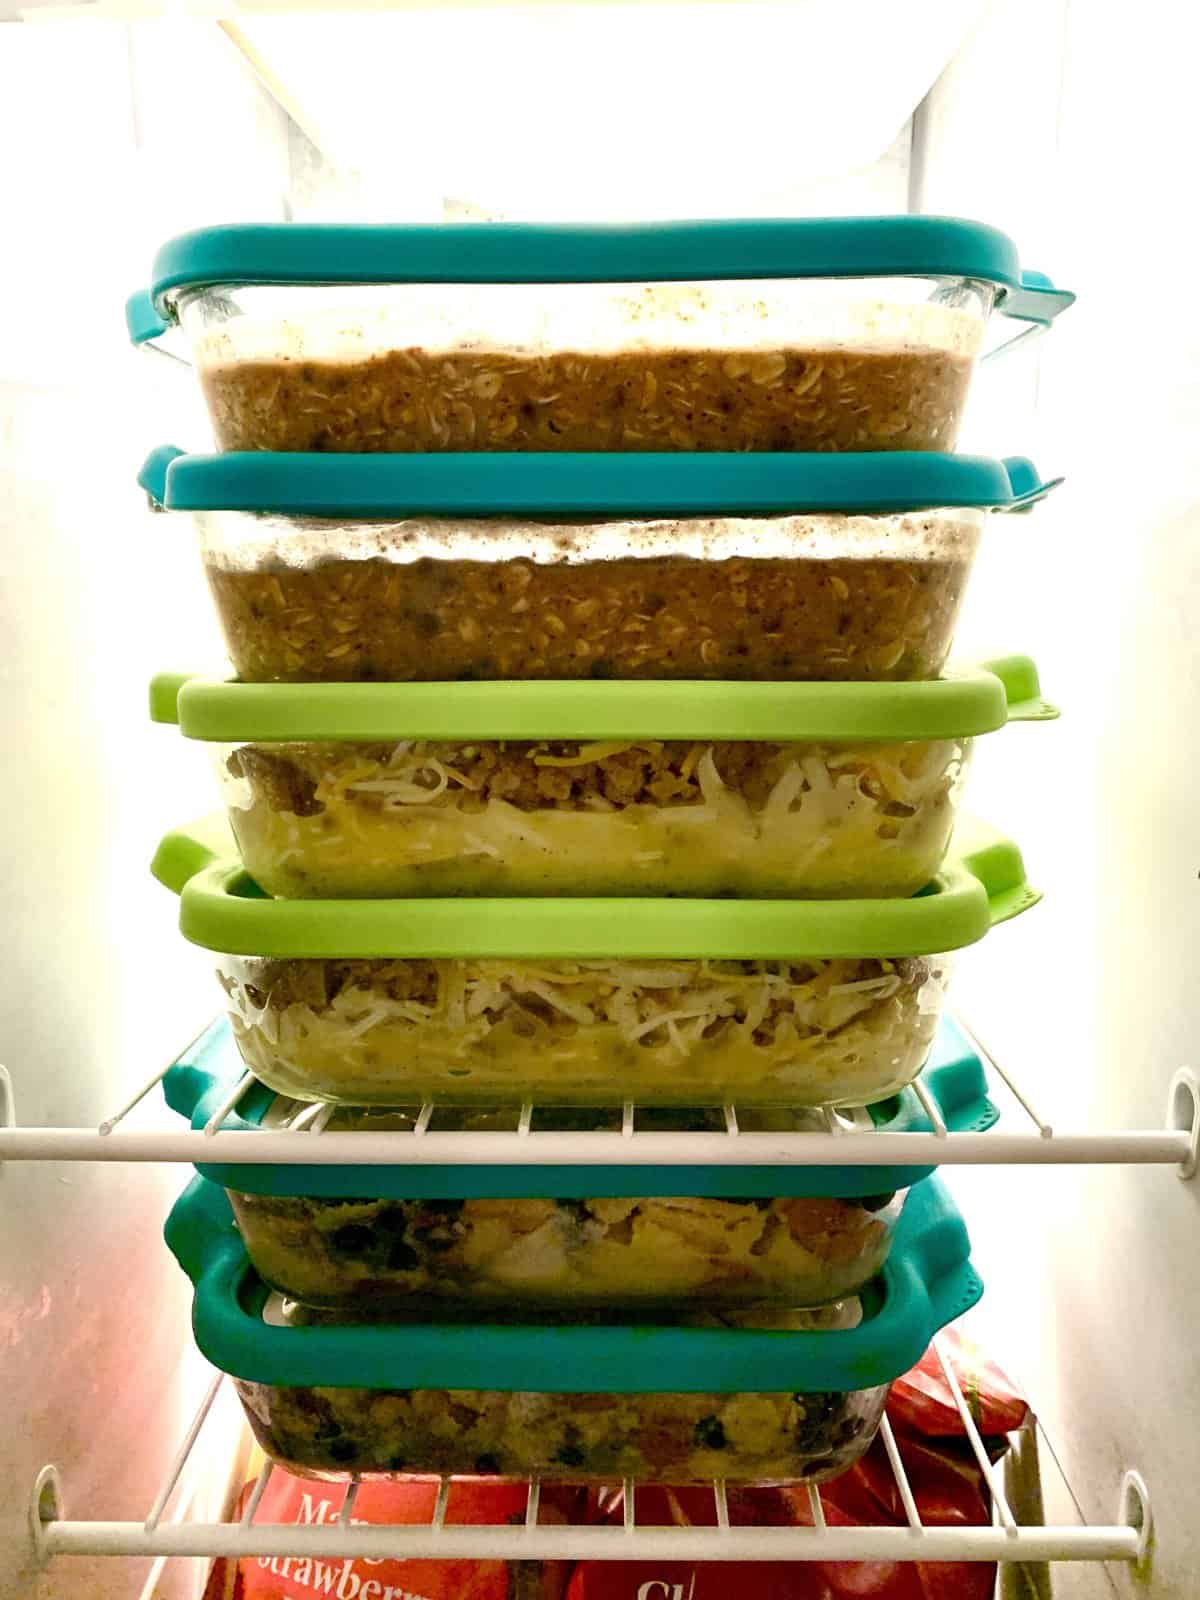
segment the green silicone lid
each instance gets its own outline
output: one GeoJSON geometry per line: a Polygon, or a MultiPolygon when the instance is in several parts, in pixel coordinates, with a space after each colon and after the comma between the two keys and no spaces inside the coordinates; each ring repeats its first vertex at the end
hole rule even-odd
{"type": "MultiPolygon", "coordinates": [[[[414,1165],[401,1160],[390,1166],[196,1164],[200,1176],[233,1191],[266,1195],[369,1199],[551,1198],[657,1196],[729,1197],[824,1196],[849,1199],[875,1196],[906,1188],[933,1173],[934,1166],[672,1166],[622,1165],[478,1164],[414,1165]]],[[[234,1045],[228,1020],[222,1016],[165,1073],[162,1090],[168,1105],[197,1129],[204,1128],[246,1070],[234,1045]]],[[[999,1116],[987,1096],[983,1064],[951,1019],[943,1017],[921,1079],[950,1131],[986,1131],[999,1116]]],[[[932,1132],[932,1123],[914,1091],[910,1088],[868,1109],[874,1126],[885,1132],[932,1132]]],[[[223,1119],[220,1130],[254,1133],[270,1113],[277,1096],[256,1084],[223,1119]]],[[[396,1146],[403,1152],[407,1135],[398,1133],[396,1146]]]]}
{"type": "Polygon", "coordinates": [[[946,864],[927,889],[912,899],[846,900],[562,899],[274,900],[265,897],[243,869],[224,820],[210,818],[164,836],[151,866],[156,878],[181,895],[180,929],[188,941],[221,953],[282,958],[720,959],[897,958],[948,952],[975,943],[994,925],[1027,910],[1041,898],[1027,882],[1019,849],[1010,841],[979,823],[961,818],[946,864]]]}
{"type": "Polygon", "coordinates": [[[155,506],[172,511],[230,511],[352,520],[434,516],[486,518],[503,516],[629,518],[822,513],[893,513],[949,507],[1023,511],[1045,496],[1060,480],[1042,481],[1032,461],[925,452],[765,453],[707,452],[587,453],[463,452],[395,454],[234,452],[192,456],[165,445],[149,455],[137,478],[155,506]]]}
{"type": "Polygon", "coordinates": [[[268,224],[215,226],[175,237],[157,252],[149,288],[130,297],[126,310],[127,327],[136,343],[157,335],[173,315],[177,291],[215,286],[310,284],[643,282],[797,278],[915,277],[980,280],[997,286],[997,309],[1017,319],[1048,324],[1075,296],[1056,289],[1046,275],[1021,269],[1015,244],[999,230],[970,220],[898,214],[884,217],[704,220],[624,225],[594,224],[480,223],[421,225],[268,224]]]}
{"type": "Polygon", "coordinates": [[[864,1300],[865,1320],[853,1330],[793,1331],[656,1326],[414,1325],[273,1326],[261,1318],[268,1291],[253,1273],[222,1189],[196,1177],[172,1210],[165,1229],[166,1241],[195,1286],[192,1327],[201,1353],[217,1368],[245,1380],[280,1386],[486,1389],[567,1393],[850,1391],[891,1382],[918,1362],[936,1331],[977,1303],[983,1288],[971,1265],[966,1227],[937,1176],[918,1183],[907,1196],[888,1261],[864,1300]]]}
{"type": "Polygon", "coordinates": [[[650,738],[848,742],[969,737],[993,731],[1014,720],[1047,720],[1059,713],[1042,698],[1036,668],[1028,657],[1013,656],[927,683],[645,681],[251,684],[163,674],[151,681],[150,708],[153,721],[178,724],[186,737],[214,742],[439,739],[631,739],[650,738]]]}

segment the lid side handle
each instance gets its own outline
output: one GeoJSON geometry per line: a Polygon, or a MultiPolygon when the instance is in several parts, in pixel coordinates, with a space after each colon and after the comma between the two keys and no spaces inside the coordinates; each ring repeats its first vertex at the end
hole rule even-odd
{"type": "Polygon", "coordinates": [[[1048,275],[1034,269],[1021,270],[1019,285],[1005,289],[999,300],[999,308],[1007,317],[1047,327],[1075,302],[1076,296],[1072,291],[1059,289],[1048,275]]]}
{"type": "Polygon", "coordinates": [[[181,1060],[171,1065],[163,1079],[163,1097],[169,1109],[190,1122],[195,1109],[213,1086],[213,1078],[206,1070],[192,1063],[181,1060]]]}
{"type": "MultiPolygon", "coordinates": [[[[168,1107],[197,1131],[203,1130],[230,1092],[231,1080],[193,1062],[182,1060],[170,1066],[163,1079],[163,1095],[168,1107]]],[[[238,1108],[226,1114],[220,1125],[220,1131],[256,1132],[256,1124],[242,1116],[238,1108]]],[[[202,1166],[196,1169],[203,1175],[209,1170],[202,1166]]]]}
{"type": "MultiPolygon", "coordinates": [[[[999,1119],[999,1113],[988,1096],[988,1084],[982,1061],[953,1018],[943,1015],[928,1061],[922,1070],[921,1083],[934,1100],[948,1128],[955,1132],[985,1132],[999,1119]]],[[[928,1118],[923,1116],[921,1126],[927,1126],[928,1118]]]]}
{"type": "Polygon", "coordinates": [[[190,366],[191,362],[171,348],[168,337],[177,327],[160,312],[150,291],[141,290],[128,297],[125,306],[125,319],[128,335],[133,344],[185,366],[190,366]]]}
{"type": "Polygon", "coordinates": [[[1059,709],[1043,697],[1037,668],[1030,656],[1014,655],[981,662],[980,667],[1000,680],[1005,693],[1008,721],[1046,721],[1058,719],[1059,709]]]}
{"type": "Polygon", "coordinates": [[[173,445],[161,445],[149,453],[137,475],[137,483],[146,493],[154,511],[165,511],[167,503],[167,488],[169,469],[173,461],[185,453],[173,445]]]}
{"type": "Polygon", "coordinates": [[[936,1181],[921,1186],[908,1197],[902,1222],[904,1254],[912,1263],[920,1280],[923,1292],[932,1299],[938,1284],[970,1258],[970,1241],[964,1222],[943,1184],[936,1181]],[[911,1207],[915,1215],[907,1216],[911,1207]]]}
{"type": "Polygon", "coordinates": [[[924,1342],[975,1304],[982,1294],[983,1286],[970,1261],[970,1241],[966,1226],[942,1183],[935,1177],[909,1193],[898,1229],[897,1244],[903,1231],[903,1249],[894,1251],[893,1258],[900,1256],[908,1277],[908,1293],[926,1321],[924,1342]]]}
{"type": "Polygon", "coordinates": [[[190,880],[214,863],[230,855],[234,845],[224,814],[210,815],[163,836],[151,863],[151,872],[158,881],[177,894],[181,894],[190,880]]]}
{"type": "Polygon", "coordinates": [[[1029,884],[1020,850],[1011,840],[977,819],[971,818],[960,823],[956,836],[962,869],[978,880],[987,895],[991,926],[1007,921],[1032,907],[1042,898],[1041,892],[1029,884]]]}
{"type": "Polygon", "coordinates": [[[215,1090],[226,1094],[231,1086],[228,1018],[222,1012],[180,1055],[164,1074],[162,1086],[164,1099],[170,1110],[189,1120],[205,1095],[215,1090]]]}
{"type": "Polygon", "coordinates": [[[934,1065],[926,1065],[919,1080],[948,1126],[965,1106],[976,1107],[986,1095],[980,1080],[982,1070],[977,1058],[973,1054],[967,1057],[960,1057],[934,1065]]]}
{"type": "Polygon", "coordinates": [[[982,361],[987,362],[1010,353],[1047,331],[1057,317],[1075,302],[1074,292],[1057,289],[1048,275],[1032,270],[1021,271],[1019,283],[1005,287],[998,293],[995,309],[997,313],[1020,325],[1018,331],[983,354],[982,361]]]}
{"type": "Polygon", "coordinates": [[[1008,477],[1011,494],[1009,503],[996,508],[1011,514],[1025,513],[1046,497],[1064,481],[1062,476],[1043,481],[1035,464],[1027,456],[1004,457],[1002,464],[1008,477]]]}
{"type": "Polygon", "coordinates": [[[234,1223],[230,1206],[223,1189],[200,1176],[195,1176],[173,1208],[164,1227],[164,1241],[193,1284],[199,1286],[202,1280],[220,1276],[243,1257],[243,1245],[234,1223]]]}
{"type": "Polygon", "coordinates": [[[159,724],[178,725],[178,697],[183,687],[195,675],[184,673],[159,673],[152,678],[149,688],[149,708],[151,721],[159,724]]]}
{"type": "Polygon", "coordinates": [[[909,1193],[898,1225],[895,1245],[885,1271],[892,1277],[896,1294],[891,1299],[888,1339],[892,1358],[909,1366],[919,1359],[934,1334],[977,1301],[982,1288],[968,1261],[970,1246],[966,1229],[938,1177],[918,1183],[909,1193]]]}
{"type": "Polygon", "coordinates": [[[128,296],[125,305],[125,323],[131,343],[139,346],[156,340],[168,331],[170,324],[159,311],[149,290],[139,290],[128,296]]]}

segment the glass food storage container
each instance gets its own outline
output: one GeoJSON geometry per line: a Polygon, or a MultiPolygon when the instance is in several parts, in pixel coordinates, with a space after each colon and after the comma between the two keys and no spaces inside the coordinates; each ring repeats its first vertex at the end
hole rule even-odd
{"type": "Polygon", "coordinates": [[[296,899],[509,895],[873,898],[913,895],[935,875],[949,844],[974,739],[1011,721],[1053,718],[1029,658],[1011,657],[970,672],[922,684],[463,684],[247,685],[163,676],[152,684],[151,715],[206,743],[245,868],[267,894],[296,899]]]}
{"type": "MultiPolygon", "coordinates": [[[[370,1313],[647,1311],[674,1313],[765,1306],[819,1308],[857,1294],[885,1262],[908,1189],[930,1175],[932,1167],[755,1165],[673,1164],[560,1164],[542,1159],[546,1132],[621,1134],[621,1111],[538,1109],[517,1164],[477,1163],[470,1158],[496,1142],[478,1135],[518,1132],[520,1110],[435,1109],[422,1123],[417,1108],[334,1110],[319,1138],[350,1132],[335,1152],[345,1164],[274,1164],[277,1147],[258,1164],[198,1164],[202,1177],[225,1189],[254,1270],[274,1290],[307,1306],[370,1313]],[[419,1121],[423,1153],[445,1154],[446,1165],[407,1161],[419,1121]],[[364,1156],[390,1153],[392,1164],[367,1164],[364,1156]]],[[[290,1129],[311,1150],[311,1109],[256,1086],[228,1111],[230,1093],[245,1071],[223,1018],[167,1070],[163,1087],[171,1108],[202,1129],[224,1109],[219,1128],[256,1134],[290,1129]]],[[[982,1131],[995,1120],[980,1062],[951,1023],[944,1020],[921,1082],[948,1129],[982,1131]]],[[[915,1093],[910,1089],[838,1125],[894,1133],[933,1127],[915,1093]]],[[[724,1132],[724,1118],[714,1110],[641,1115],[637,1134],[705,1131],[724,1132]]],[[[819,1112],[743,1114],[740,1131],[828,1131],[819,1112]]]]}
{"type": "Polygon", "coordinates": [[[878,1426],[889,1383],[917,1362],[936,1331],[976,1303],[983,1289],[970,1264],[967,1230],[936,1176],[917,1185],[903,1211],[891,1256],[863,1295],[858,1326],[814,1329],[598,1324],[391,1324],[381,1321],[278,1326],[263,1318],[269,1290],[254,1274],[222,1190],[198,1177],[175,1206],[165,1230],[168,1244],[195,1285],[193,1328],[202,1355],[233,1378],[258,1442],[275,1461],[303,1475],[332,1478],[436,1474],[610,1482],[625,1477],[676,1484],[720,1478],[735,1482],[821,1481],[850,1465],[866,1450],[878,1426]]]}
{"type": "Polygon", "coordinates": [[[921,680],[943,668],[987,513],[1029,509],[1051,489],[1028,460],[907,453],[891,455],[531,456],[346,456],[254,454],[190,457],[164,446],[149,456],[138,478],[155,506],[193,514],[205,570],[236,673],[243,681],[286,682],[498,679],[921,680]]]}
{"type": "Polygon", "coordinates": [[[248,1067],[273,1090],[301,1099],[388,1106],[432,1099],[450,1104],[717,1105],[788,1107],[869,1105],[909,1083],[923,1065],[941,1013],[952,953],[1038,901],[1015,845],[975,825],[920,896],[902,900],[720,901],[701,899],[478,899],[288,901],[267,899],[246,872],[222,823],[167,835],[154,858],[155,875],[181,895],[180,927],[187,940],[213,951],[239,1050],[248,1067]]]}
{"type": "Polygon", "coordinates": [[[207,229],[173,239],[158,252],[149,289],[130,298],[126,321],[136,342],[156,338],[178,321],[191,349],[220,449],[328,452],[951,449],[991,315],[1043,326],[1072,301],[1040,274],[1022,272],[1012,240],[988,226],[954,219],[894,215],[880,218],[692,222],[620,227],[483,224],[425,226],[238,226],[207,229]]]}

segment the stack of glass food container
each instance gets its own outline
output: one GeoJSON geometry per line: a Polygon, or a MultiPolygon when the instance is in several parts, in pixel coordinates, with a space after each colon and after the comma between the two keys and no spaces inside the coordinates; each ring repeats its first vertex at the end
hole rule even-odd
{"type": "Polygon", "coordinates": [[[991,1115],[974,1059],[941,1016],[952,955],[1036,901],[1014,844],[958,813],[972,742],[1014,720],[1053,716],[1025,657],[946,671],[955,622],[987,513],[1026,509],[1047,491],[1031,463],[951,454],[976,359],[1000,319],[1047,323],[1071,298],[1019,267],[1010,241],[978,224],[902,217],[638,227],[230,227],[182,237],[159,252],[153,288],[128,307],[135,339],[183,326],[222,454],[153,453],[140,478],[157,505],[192,514],[236,678],[155,680],[152,714],[211,747],[227,816],[167,836],[154,869],[180,896],[183,935],[214,953],[229,1017],[166,1080],[172,1106],[204,1123],[246,1065],[263,1085],[229,1121],[247,1132],[320,1114],[331,1128],[396,1133],[395,1165],[204,1167],[173,1212],[167,1238],[196,1286],[195,1335],[208,1358],[233,1375],[260,1443],[277,1461],[319,1476],[403,1473],[818,1481],[858,1459],[877,1428],[887,1387],[980,1292],[961,1218],[927,1168],[407,1162],[402,1141],[436,1125],[471,1137],[504,1130],[741,1127],[922,1126],[910,1085],[934,1049],[923,1085],[950,1126],[986,1127],[991,1115]]]}

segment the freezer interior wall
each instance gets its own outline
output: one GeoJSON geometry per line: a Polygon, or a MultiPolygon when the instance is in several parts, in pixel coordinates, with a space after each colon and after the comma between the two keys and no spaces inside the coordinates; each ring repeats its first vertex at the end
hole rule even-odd
{"type": "MultiPolygon", "coordinates": [[[[928,211],[984,215],[1019,238],[1027,261],[1045,263],[1080,295],[1031,368],[1016,354],[996,366],[992,404],[969,418],[963,448],[1000,433],[1069,481],[1039,517],[994,524],[973,580],[959,636],[959,654],[1031,647],[1064,716],[1047,739],[1017,737],[980,752],[969,803],[1005,820],[1047,898],[1037,914],[962,961],[955,1001],[996,1055],[1020,1077],[1043,1117],[1057,1127],[1161,1127],[1171,1074],[1197,1061],[1197,942],[1200,935],[1200,692],[1195,631],[1200,602],[1200,463],[1195,446],[1199,407],[1200,319],[1189,295],[1172,295],[1164,284],[1194,253],[1191,206],[1181,186],[1200,123],[1181,40],[1196,25],[1154,0],[1137,15],[1107,6],[1046,6],[1020,0],[981,28],[926,104],[921,188],[928,211]],[[1029,401],[1037,401],[1033,431],[1020,432],[1029,401]]],[[[1200,1308],[1196,1239],[1200,1189],[1163,1168],[1114,1167],[956,1173],[953,1187],[969,1219],[988,1288],[982,1323],[1037,1399],[1042,1419],[1090,1521],[1113,1515],[1121,1470],[1137,1465],[1151,1486],[1158,1532],[1149,1576],[1112,1569],[1119,1594],[1191,1600],[1200,1560],[1192,1487],[1200,1473],[1200,1443],[1192,1423],[1200,1390],[1193,1326],[1200,1308]]],[[[1065,1566],[1055,1570],[1055,1597],[1097,1594],[1095,1573],[1065,1566]]]]}

